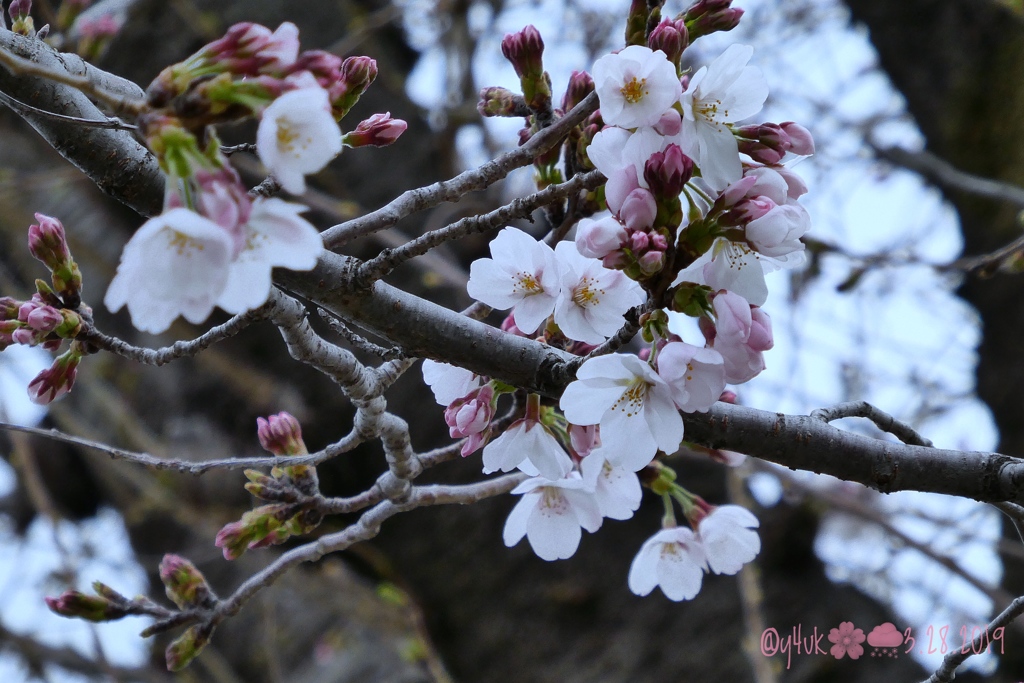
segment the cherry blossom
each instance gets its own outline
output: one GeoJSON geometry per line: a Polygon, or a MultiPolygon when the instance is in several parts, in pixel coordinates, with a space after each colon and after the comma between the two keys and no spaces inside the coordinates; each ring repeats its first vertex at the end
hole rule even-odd
{"type": "Polygon", "coordinates": [[[593,68],[593,78],[600,102],[602,117],[607,124],[629,128],[655,125],[681,94],[680,82],[675,67],[661,50],[655,51],[643,46],[631,45],[615,54],[605,55],[596,61],[593,68]]]}
{"type": "Polygon", "coordinates": [[[810,217],[806,210],[796,202],[772,208],[760,217],[749,222],[746,227],[745,234],[748,243],[759,253],[771,257],[784,257],[795,252],[802,252],[806,246],[799,240],[810,228],[810,217]]]}
{"type": "Polygon", "coordinates": [[[613,463],[636,472],[649,464],[659,449],[667,453],[676,452],[683,438],[683,421],[673,401],[670,387],[649,365],[635,356],[623,354],[611,354],[588,359],[577,371],[577,380],[569,384],[561,397],[560,406],[567,420],[576,425],[600,424],[602,445],[607,458],[613,463]]]}
{"type": "Polygon", "coordinates": [[[593,489],[595,498],[602,516],[610,519],[623,520],[631,518],[640,505],[642,497],[642,488],[636,474],[627,469],[613,465],[606,458],[603,451],[599,449],[584,458],[579,465],[583,479],[593,489]]]}
{"type": "Polygon", "coordinates": [[[483,448],[483,473],[492,473],[498,470],[508,472],[520,466],[525,460],[529,461],[540,475],[548,480],[559,480],[569,474],[573,467],[571,459],[553,435],[538,421],[529,417],[514,421],[503,434],[483,448]]]}
{"type": "Polygon", "coordinates": [[[576,248],[583,256],[600,259],[621,248],[625,242],[627,234],[623,225],[611,215],[597,220],[586,218],[582,219],[578,225],[575,240],[576,248]]]}
{"type": "Polygon", "coordinates": [[[772,348],[774,344],[770,319],[760,308],[751,305],[742,297],[732,292],[722,291],[715,296],[712,305],[716,318],[713,335],[709,342],[712,348],[724,357],[725,380],[730,383],[736,384],[748,381],[761,372],[765,367],[763,352],[772,348]]]}
{"type": "Polygon", "coordinates": [[[753,560],[759,552],[761,547],[760,539],[755,529],[760,525],[757,519],[748,509],[735,505],[723,505],[715,508],[698,523],[697,535],[703,545],[707,563],[710,569],[717,574],[735,574],[747,563],[753,560]]]}
{"type": "Polygon", "coordinates": [[[512,548],[525,536],[536,554],[542,559],[549,561],[570,558],[575,552],[582,536],[581,527],[590,532],[597,531],[603,521],[597,501],[578,472],[572,472],[568,477],[554,481],[539,477],[528,479],[517,486],[511,493],[523,495],[510,514],[504,527],[503,538],[505,545],[512,548]]]}
{"type": "Polygon", "coordinates": [[[762,305],[767,301],[768,292],[765,276],[766,268],[774,270],[776,266],[750,249],[746,244],[733,242],[725,238],[718,238],[709,250],[688,267],[678,273],[673,285],[688,282],[707,285],[715,290],[728,290],[738,294],[754,305],[762,305]]]}
{"type": "Polygon", "coordinates": [[[644,296],[638,284],[621,272],[605,268],[600,261],[582,256],[573,243],[561,242],[554,249],[562,270],[562,287],[554,309],[554,320],[565,335],[571,339],[591,344],[601,344],[624,324],[623,315],[632,307],[642,303],[644,296]]]}
{"type": "Polygon", "coordinates": [[[134,234],[122,253],[120,264],[104,298],[105,304],[113,313],[126,305],[136,329],[156,334],[165,331],[179,314],[191,323],[200,323],[208,317],[227,284],[234,243],[228,232],[219,225],[187,209],[176,208],[150,219],[134,234]]]}
{"type": "Polygon", "coordinates": [[[657,357],[658,373],[670,386],[673,399],[680,410],[687,412],[705,412],[718,400],[725,388],[726,380],[725,362],[721,354],[714,349],[702,348],[682,342],[670,342],[660,350],[657,357]]]}
{"type": "Polygon", "coordinates": [[[448,364],[427,359],[422,363],[422,372],[424,381],[430,388],[438,404],[447,407],[459,399],[465,397],[480,387],[483,382],[480,376],[469,370],[448,364]]]}
{"type": "Polygon", "coordinates": [[[271,271],[274,266],[300,271],[313,269],[324,249],[320,234],[313,225],[298,215],[308,209],[304,206],[286,202],[276,198],[257,198],[253,203],[248,222],[242,227],[245,244],[230,265],[224,290],[217,300],[217,305],[229,313],[241,313],[266,303],[271,287],[271,271]]]}
{"type": "Polygon", "coordinates": [[[302,194],[305,190],[305,175],[321,171],[342,149],[342,134],[333,116],[327,91],[319,87],[306,87],[287,92],[276,99],[264,110],[256,135],[257,151],[262,162],[287,191],[294,194],[302,194]]]}
{"type": "Polygon", "coordinates": [[[632,562],[628,577],[628,586],[633,593],[643,596],[648,595],[656,586],[660,586],[665,596],[674,601],[689,600],[696,596],[701,587],[706,561],[703,546],[692,530],[684,527],[673,527],[661,530],[645,542],[632,562]]]}
{"type": "Polygon", "coordinates": [[[713,188],[720,190],[741,177],[742,171],[736,139],[726,124],[744,119],[760,111],[768,95],[767,84],[760,70],[746,65],[753,54],[753,47],[734,44],[708,66],[703,67],[695,73],[680,100],[683,108],[683,116],[681,140],[687,155],[696,160],[705,181],[713,188]]]}
{"type": "Polygon", "coordinates": [[[553,250],[542,242],[538,242],[524,232],[508,226],[499,233],[490,246],[492,258],[477,259],[471,266],[467,290],[470,296],[490,306],[502,310],[512,308],[516,327],[527,334],[532,334],[553,311],[560,292],[561,273],[553,250]]]}

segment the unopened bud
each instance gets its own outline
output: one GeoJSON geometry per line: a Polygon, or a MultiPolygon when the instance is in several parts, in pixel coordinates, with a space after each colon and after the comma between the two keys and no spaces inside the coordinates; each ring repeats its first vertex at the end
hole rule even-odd
{"type": "Polygon", "coordinates": [[[34,33],[34,23],[30,14],[32,7],[32,0],[11,0],[8,9],[8,13],[12,23],[12,31],[21,35],[30,36],[34,33]]]}
{"type": "Polygon", "coordinates": [[[165,652],[165,658],[168,671],[175,672],[180,670],[187,666],[195,657],[199,655],[209,642],[213,630],[212,626],[205,624],[196,624],[189,628],[168,646],[165,652]]]}
{"type": "Polygon", "coordinates": [[[682,53],[688,45],[689,39],[689,34],[684,21],[680,19],[674,20],[665,20],[658,24],[650,34],[648,41],[649,47],[653,50],[661,50],[678,69],[682,53]]]}
{"type": "Polygon", "coordinates": [[[77,308],[81,301],[82,276],[77,264],[72,258],[67,244],[65,231],[60,221],[36,212],[35,217],[39,223],[31,225],[28,232],[28,243],[31,254],[50,269],[54,292],[61,297],[63,303],[70,308],[77,308]]]}
{"type": "Polygon", "coordinates": [[[343,140],[345,145],[352,147],[373,146],[380,147],[389,145],[396,141],[408,127],[404,120],[391,118],[390,112],[375,114],[369,118],[359,123],[355,130],[345,135],[343,140]]]}
{"type": "Polygon", "coordinates": [[[737,26],[743,14],[743,9],[731,8],[732,0],[700,0],[685,12],[683,17],[689,33],[689,38],[691,42],[698,38],[715,32],[731,30],[737,26]]]}
{"type": "Polygon", "coordinates": [[[333,111],[337,120],[342,117],[352,108],[375,79],[378,73],[376,61],[370,57],[362,56],[354,56],[345,59],[340,68],[340,79],[333,85],[327,88],[329,93],[333,111]]]}
{"type": "Polygon", "coordinates": [[[532,25],[528,25],[518,33],[506,34],[501,43],[501,50],[506,59],[511,63],[520,79],[540,77],[543,71],[542,58],[544,47],[543,40],[538,30],[532,25]]]}
{"type": "Polygon", "coordinates": [[[664,151],[655,153],[645,162],[644,177],[654,195],[660,199],[666,199],[678,197],[686,183],[691,179],[693,168],[693,161],[683,153],[680,147],[674,143],[669,145],[664,151]]]}
{"type": "Polygon", "coordinates": [[[595,90],[595,85],[593,79],[590,74],[585,71],[574,71],[570,74],[568,85],[562,101],[562,108],[564,112],[568,112],[595,90]]]}
{"type": "Polygon", "coordinates": [[[164,585],[167,597],[182,610],[197,607],[210,606],[215,599],[210,588],[201,572],[188,560],[180,556],[172,554],[165,554],[159,566],[159,576],[164,585]]]}
{"type": "Polygon", "coordinates": [[[815,148],[813,138],[809,130],[793,122],[784,122],[779,124],[781,128],[789,137],[791,144],[790,151],[797,155],[806,156],[814,154],[815,148]]]}
{"type": "Polygon", "coordinates": [[[28,395],[32,402],[41,405],[46,405],[68,393],[73,388],[77,373],[77,368],[83,355],[76,341],[69,350],[55,359],[51,367],[39,373],[28,385],[28,395]]]}
{"type": "Polygon", "coordinates": [[[265,418],[257,418],[259,440],[264,449],[275,455],[284,456],[304,455],[308,453],[302,438],[301,427],[297,419],[285,411],[265,418]]]}
{"type": "Polygon", "coordinates": [[[67,591],[56,598],[45,597],[46,606],[52,611],[60,616],[79,618],[94,622],[102,622],[116,620],[126,616],[128,612],[124,605],[117,604],[106,597],[98,595],[92,596],[86,595],[77,591],[67,591]]]}
{"type": "Polygon", "coordinates": [[[664,251],[650,250],[638,259],[638,264],[642,272],[646,275],[652,275],[660,271],[664,267],[665,253],[664,251]]]}
{"type": "Polygon", "coordinates": [[[494,86],[484,88],[480,90],[477,109],[482,117],[526,117],[532,114],[522,97],[505,88],[494,86]]]}

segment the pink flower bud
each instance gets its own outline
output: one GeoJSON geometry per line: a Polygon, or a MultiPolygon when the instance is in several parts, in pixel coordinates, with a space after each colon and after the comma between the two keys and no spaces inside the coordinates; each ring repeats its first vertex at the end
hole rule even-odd
{"type": "Polygon", "coordinates": [[[29,226],[28,243],[30,254],[52,270],[66,264],[72,258],[67,243],[64,228],[59,220],[36,212],[35,217],[39,223],[29,226]]]}
{"type": "Polygon", "coordinates": [[[678,197],[683,188],[692,176],[693,160],[684,154],[679,146],[673,143],[668,145],[664,151],[655,153],[646,161],[644,169],[644,177],[654,194],[661,199],[678,197]]]}
{"type": "Polygon", "coordinates": [[[297,419],[287,412],[283,412],[264,418],[257,418],[258,430],[258,438],[263,448],[274,455],[285,456],[304,455],[308,453],[302,438],[301,427],[297,419]]]}
{"type": "Polygon", "coordinates": [[[662,251],[666,251],[668,247],[668,239],[660,233],[656,232],[650,234],[650,242],[651,248],[662,251]]]}
{"type": "Polygon", "coordinates": [[[613,217],[609,216],[599,220],[585,219],[581,220],[578,226],[575,241],[578,250],[582,255],[592,258],[603,258],[612,252],[620,248],[626,239],[626,231],[620,222],[613,217]]]}
{"type": "Polygon", "coordinates": [[[244,225],[248,222],[252,208],[252,200],[236,171],[230,165],[216,171],[199,170],[195,175],[199,191],[198,202],[201,214],[222,227],[231,235],[235,248],[235,256],[245,247],[245,232],[244,225]]]}
{"type": "Polygon", "coordinates": [[[783,122],[780,126],[790,138],[791,144],[790,150],[795,154],[805,156],[814,154],[815,147],[812,135],[807,129],[793,122],[783,122]]]}
{"type": "MultiPolygon", "coordinates": [[[[465,438],[476,434],[480,434],[488,429],[495,412],[493,403],[494,391],[490,384],[486,384],[468,395],[453,402],[445,411],[445,419],[450,429],[450,437],[455,438],[465,438]]],[[[463,456],[467,456],[470,452],[463,452],[463,456]]]]}
{"type": "Polygon", "coordinates": [[[336,55],[322,50],[309,50],[301,53],[288,70],[288,75],[298,74],[304,72],[310,73],[321,87],[329,90],[332,86],[341,80],[341,73],[342,59],[336,55]]]}
{"type": "Polygon", "coordinates": [[[629,246],[632,251],[637,254],[647,251],[650,244],[650,240],[648,234],[641,231],[632,233],[629,237],[629,246]]]}
{"type": "Polygon", "coordinates": [[[128,614],[128,609],[103,596],[90,596],[77,591],[67,591],[56,598],[46,597],[44,599],[48,608],[56,614],[67,617],[79,618],[94,622],[102,622],[120,619],[128,614]]]}
{"type": "Polygon", "coordinates": [[[640,231],[648,229],[652,226],[657,215],[658,206],[654,196],[650,191],[642,188],[637,188],[630,193],[623,202],[618,215],[620,220],[624,223],[627,229],[640,231]]]}
{"type": "Polygon", "coordinates": [[[345,135],[343,139],[344,143],[351,147],[373,146],[380,147],[390,145],[398,139],[407,128],[407,123],[403,120],[390,118],[390,112],[374,114],[369,118],[359,123],[355,130],[345,135]]]}
{"type": "Polygon", "coordinates": [[[737,26],[743,14],[743,9],[734,9],[730,8],[732,0],[699,0],[684,13],[684,20],[689,31],[689,38],[691,42],[700,37],[719,31],[729,31],[737,26]]]}
{"type": "Polygon", "coordinates": [[[30,14],[32,7],[32,0],[11,0],[11,1],[8,7],[8,13],[13,23],[14,22],[22,19],[30,14]]]}
{"type": "Polygon", "coordinates": [[[660,271],[664,267],[665,252],[653,250],[644,254],[638,261],[639,266],[642,272],[646,275],[652,275],[660,271]]]}
{"type": "Polygon", "coordinates": [[[81,352],[73,345],[71,349],[55,359],[51,367],[39,373],[28,385],[28,395],[32,402],[41,405],[46,405],[68,393],[73,387],[77,374],[77,368],[82,357],[81,352]]]}
{"type": "Polygon", "coordinates": [[[543,72],[542,61],[544,46],[543,40],[538,30],[533,25],[528,25],[518,33],[506,34],[501,43],[501,50],[506,59],[511,63],[520,79],[527,78],[539,78],[543,72]]]}
{"type": "Polygon", "coordinates": [[[673,108],[666,111],[658,122],[654,127],[659,134],[667,137],[671,137],[679,134],[681,130],[681,124],[682,118],[680,113],[673,108]]]}
{"type": "Polygon", "coordinates": [[[573,108],[595,89],[594,81],[590,74],[584,71],[574,71],[570,75],[568,86],[562,101],[562,107],[563,111],[568,112],[573,108]]]}
{"type": "Polygon", "coordinates": [[[649,36],[648,45],[653,50],[660,50],[665,53],[669,60],[678,68],[682,54],[688,45],[689,35],[685,22],[681,20],[670,20],[666,19],[656,26],[649,36]]]}

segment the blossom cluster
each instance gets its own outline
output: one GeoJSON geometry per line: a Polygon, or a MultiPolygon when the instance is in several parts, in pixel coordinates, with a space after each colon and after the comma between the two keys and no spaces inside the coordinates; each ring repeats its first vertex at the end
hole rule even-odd
{"type": "Polygon", "coordinates": [[[287,22],[274,31],[257,24],[241,23],[181,63],[166,68],[147,89],[147,107],[140,117],[140,130],[168,177],[164,212],[144,223],[125,248],[119,268],[103,302],[114,312],[126,305],[136,328],[153,333],[164,332],[179,315],[195,324],[204,321],[216,306],[233,315],[259,307],[270,295],[272,267],[312,270],[324,248],[317,229],[300,216],[307,207],[275,198],[251,197],[220,147],[212,125],[252,116],[259,117],[255,148],[260,158],[282,189],[294,194],[306,192],[305,176],[322,170],[345,146],[386,145],[396,141],[407,125],[385,113],[372,116],[344,136],[337,124],[376,77],[376,63],[368,57],[341,58],[320,50],[299,52],[298,29],[287,22]]]}
{"type": "MultiPolygon", "coordinates": [[[[523,415],[500,430],[494,420],[499,397],[512,388],[462,369],[426,360],[423,374],[445,412],[452,438],[464,438],[463,456],[483,448],[483,472],[520,470],[530,477],[511,492],[522,496],[505,525],[504,540],[510,547],[526,537],[539,558],[550,560],[572,556],[584,530],[595,532],[605,519],[628,519],[639,507],[643,484],[664,498],[664,528],[644,544],[631,567],[628,584],[642,596],[658,585],[671,600],[690,599],[698,593],[704,571],[732,575],[759,553],[756,517],[733,504],[715,508],[685,489],[658,456],[675,454],[685,442],[682,413],[707,412],[716,401],[736,398],[725,386],[747,382],[765,369],[764,353],[774,345],[770,318],[761,308],[767,298],[766,272],[801,265],[809,216],[797,200],[808,188],[785,164],[793,158],[814,153],[809,131],[792,122],[740,124],[760,111],[769,93],[763,74],[749,63],[753,49],[737,44],[691,76],[683,75],[679,62],[690,38],[735,26],[742,12],[723,2],[700,1],[675,20],[667,19],[620,51],[597,59],[591,74],[574,73],[564,103],[571,104],[595,89],[601,106],[578,130],[577,165],[599,170],[608,180],[591,202],[609,213],[580,220],[573,241],[550,246],[508,226],[490,244],[491,256],[472,263],[467,291],[478,301],[510,313],[502,328],[587,357],[556,405],[546,405],[539,395],[528,395],[523,415]],[[625,325],[628,316],[640,323],[644,344],[639,352],[592,353],[625,325]],[[696,317],[703,339],[686,341],[668,330],[669,312],[696,317]],[[676,526],[674,505],[680,506],[691,528],[676,526]]],[[[502,42],[525,87],[523,99],[492,88],[481,92],[483,114],[528,116],[524,137],[533,133],[550,97],[537,95],[549,81],[541,66],[542,40],[532,26],[502,42]]],[[[538,162],[538,186],[557,175],[538,162]]],[[[649,25],[647,14],[629,26],[649,25]]],[[[633,12],[648,12],[635,2],[633,12]]]]}

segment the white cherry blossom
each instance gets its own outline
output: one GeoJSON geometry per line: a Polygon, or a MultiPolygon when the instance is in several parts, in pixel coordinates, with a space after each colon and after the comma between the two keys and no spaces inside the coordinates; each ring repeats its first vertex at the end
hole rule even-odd
{"type": "Polygon", "coordinates": [[[547,480],[558,480],[568,475],[573,467],[572,460],[553,435],[541,424],[535,420],[525,418],[513,422],[503,434],[483,448],[483,473],[488,474],[499,470],[505,472],[515,469],[528,460],[539,474],[547,480]]]}
{"type": "Polygon", "coordinates": [[[683,108],[683,116],[681,138],[686,154],[696,160],[702,176],[714,189],[721,190],[741,177],[742,171],[737,142],[727,124],[744,119],[760,111],[768,95],[767,84],[760,70],[746,65],[754,52],[751,46],[734,44],[708,66],[700,68],[694,75],[680,100],[683,108]]]}
{"type": "Polygon", "coordinates": [[[582,535],[581,528],[593,533],[600,527],[603,520],[596,499],[578,472],[572,472],[567,478],[551,481],[541,477],[528,479],[517,486],[511,493],[523,496],[511,512],[504,527],[503,540],[507,547],[515,546],[525,536],[536,554],[542,559],[549,561],[570,558],[577,549],[582,535]]]}
{"type": "Polygon", "coordinates": [[[524,232],[509,226],[500,232],[490,244],[491,258],[478,259],[471,264],[467,290],[470,296],[494,308],[503,310],[512,308],[516,327],[526,334],[532,334],[553,311],[560,291],[561,274],[553,250],[545,244],[536,240],[524,232]]]}
{"type": "Polygon", "coordinates": [[[726,380],[725,362],[721,354],[713,349],[697,347],[683,342],[670,342],[659,351],[657,357],[658,373],[670,386],[673,398],[678,408],[685,412],[705,412],[718,400],[725,388],[726,380]]]}
{"type": "Polygon", "coordinates": [[[706,285],[715,290],[728,290],[736,293],[754,305],[763,305],[767,299],[768,290],[765,278],[766,270],[775,270],[777,266],[766,258],[761,257],[744,243],[738,243],[719,237],[708,251],[677,275],[672,285],[688,282],[706,285]]]}
{"type": "Polygon", "coordinates": [[[287,192],[301,195],[305,190],[305,175],[320,172],[342,149],[342,134],[332,114],[328,92],[321,87],[306,87],[287,92],[278,97],[264,110],[256,135],[257,152],[262,162],[287,192]]]}
{"type": "Polygon", "coordinates": [[[613,465],[608,461],[602,449],[598,449],[583,459],[579,465],[583,479],[592,489],[600,511],[603,517],[619,520],[630,519],[639,507],[642,499],[642,488],[636,474],[625,468],[613,465]]]}
{"type": "Polygon", "coordinates": [[[631,45],[615,54],[604,55],[595,62],[592,73],[600,102],[602,117],[607,124],[631,128],[642,126],[653,126],[658,123],[662,116],[678,99],[681,93],[680,83],[675,67],[661,50],[655,51],[643,46],[631,45]]]}
{"type": "Polygon", "coordinates": [[[217,300],[217,305],[229,313],[238,314],[255,308],[266,302],[271,288],[271,271],[274,266],[299,271],[307,271],[313,268],[324,249],[321,236],[313,225],[298,215],[308,207],[274,198],[258,198],[253,203],[249,220],[242,228],[244,241],[242,248],[230,265],[225,289],[217,300]]]}
{"type": "Polygon", "coordinates": [[[691,529],[683,527],[673,527],[661,530],[645,542],[633,561],[628,576],[628,586],[633,593],[643,596],[648,595],[656,586],[660,586],[665,596],[674,601],[689,600],[696,596],[701,587],[706,561],[703,545],[691,529]]]}
{"type": "Polygon", "coordinates": [[[632,355],[611,354],[588,359],[578,370],[577,379],[566,388],[560,400],[560,406],[567,420],[576,425],[599,424],[603,451],[612,463],[637,472],[651,462],[659,449],[667,453],[674,453],[682,441],[684,429],[682,419],[673,401],[670,387],[647,363],[632,355]]]}
{"type": "Polygon", "coordinates": [[[761,547],[760,539],[755,529],[760,525],[757,519],[748,509],[735,505],[723,505],[715,508],[699,522],[697,536],[703,545],[707,563],[711,570],[718,574],[735,574],[747,563],[753,560],[759,552],[761,547]]]}
{"type": "Polygon", "coordinates": [[[605,268],[600,261],[581,255],[573,243],[561,242],[555,246],[555,254],[560,263],[562,274],[562,286],[554,311],[554,321],[568,338],[590,344],[601,344],[624,324],[623,315],[632,307],[643,302],[644,296],[641,287],[622,272],[605,268]]]}
{"type": "Polygon", "coordinates": [[[209,316],[228,281],[229,266],[234,249],[234,241],[229,232],[217,224],[185,208],[175,208],[149,220],[137,230],[123,250],[119,266],[104,298],[105,304],[113,313],[126,305],[136,329],[156,334],[165,331],[179,314],[191,323],[201,323],[209,316]]]}

